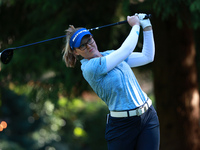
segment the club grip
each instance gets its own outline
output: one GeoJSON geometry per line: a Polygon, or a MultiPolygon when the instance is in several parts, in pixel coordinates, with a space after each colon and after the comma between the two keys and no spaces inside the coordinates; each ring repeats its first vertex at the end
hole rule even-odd
{"type": "MultiPolygon", "coordinates": [[[[110,25],[118,25],[128,23],[128,21],[126,20],[118,22],[117,22],[113,24],[110,25]]],[[[149,19],[153,16],[150,14],[146,14],[144,18],[143,17],[143,21],[145,19],[149,19]]]]}
{"type": "Polygon", "coordinates": [[[146,14],[144,18],[142,19],[150,19],[152,17],[151,14],[146,14]]]}
{"type": "MultiPolygon", "coordinates": [[[[124,21],[122,21],[114,23],[114,25],[118,25],[127,23],[129,21],[126,20],[124,21]]],[[[149,19],[153,16],[150,14],[146,14],[144,18],[143,17],[143,21],[145,19],[149,19]]]]}

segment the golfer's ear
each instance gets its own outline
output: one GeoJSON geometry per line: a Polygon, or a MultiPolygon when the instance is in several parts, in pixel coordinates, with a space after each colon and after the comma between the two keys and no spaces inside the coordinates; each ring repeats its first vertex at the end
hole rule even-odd
{"type": "Polygon", "coordinates": [[[73,51],[74,55],[79,55],[79,54],[75,48],[73,51]]]}

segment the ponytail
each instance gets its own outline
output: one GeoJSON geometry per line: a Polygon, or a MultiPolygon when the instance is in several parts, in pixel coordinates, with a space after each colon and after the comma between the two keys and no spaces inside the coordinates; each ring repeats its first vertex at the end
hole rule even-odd
{"type": "Polygon", "coordinates": [[[69,44],[71,36],[78,30],[81,28],[76,28],[72,25],[69,25],[69,27],[66,31],[66,41],[65,48],[64,46],[62,53],[63,51],[63,59],[67,67],[75,67],[76,61],[77,61],[77,57],[74,53],[69,44]]]}

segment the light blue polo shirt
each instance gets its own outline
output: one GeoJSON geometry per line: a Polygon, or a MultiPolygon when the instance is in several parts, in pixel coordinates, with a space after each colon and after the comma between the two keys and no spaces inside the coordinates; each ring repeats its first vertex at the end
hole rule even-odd
{"type": "MultiPolygon", "coordinates": [[[[127,65],[126,60],[117,65],[115,68],[108,72],[107,73],[106,58],[104,57],[97,57],[89,60],[85,59],[81,60],[82,66],[81,64],[81,68],[83,75],[83,76],[95,92],[107,105],[110,111],[118,111],[134,109],[142,105],[146,102],[147,98],[146,92],[145,94],[140,87],[136,78],[132,70],[128,64],[127,65]]],[[[109,50],[111,51],[102,52],[100,53],[104,56],[108,55],[114,51],[115,50],[109,50]]]]}

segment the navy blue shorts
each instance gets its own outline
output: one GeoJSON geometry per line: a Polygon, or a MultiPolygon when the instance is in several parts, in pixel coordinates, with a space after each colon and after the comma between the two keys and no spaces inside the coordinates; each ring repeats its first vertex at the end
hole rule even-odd
{"type": "Polygon", "coordinates": [[[105,137],[107,141],[108,146],[108,150],[159,150],[160,140],[160,135],[159,122],[157,114],[153,106],[151,106],[145,113],[140,116],[138,116],[119,118],[112,117],[109,115],[107,116],[107,120],[105,137]]]}

